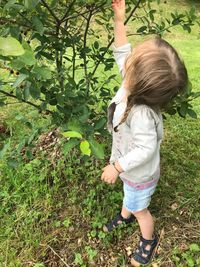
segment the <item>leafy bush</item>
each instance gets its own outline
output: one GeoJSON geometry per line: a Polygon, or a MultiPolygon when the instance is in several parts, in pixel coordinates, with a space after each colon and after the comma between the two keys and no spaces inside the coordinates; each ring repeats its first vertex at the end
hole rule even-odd
{"type": "Polygon", "coordinates": [[[200,264],[200,259],[199,254],[200,250],[200,246],[194,243],[190,245],[187,250],[181,253],[182,252],[178,250],[180,249],[176,249],[174,252],[173,259],[177,267],[189,266],[190,267],[199,266],[200,264]]]}
{"type": "MultiPolygon", "coordinates": [[[[63,131],[75,131],[80,135],[79,141],[70,140],[68,144],[68,150],[79,145],[82,153],[87,155],[94,154],[100,158],[104,158],[103,147],[97,140],[98,134],[104,135],[108,134],[105,130],[107,107],[108,101],[119,87],[113,86],[116,74],[111,73],[114,63],[110,47],[113,41],[113,30],[111,1],[92,1],[72,0],[67,4],[63,1],[35,0],[1,1],[0,8],[0,65],[3,76],[0,82],[0,106],[6,105],[9,98],[17,99],[34,107],[42,114],[51,116],[51,124],[59,126],[64,125],[63,131]]],[[[162,35],[173,27],[179,25],[189,33],[196,20],[195,9],[183,13],[175,12],[166,18],[158,16],[159,10],[152,7],[152,0],[127,1],[127,18],[125,24],[134,19],[137,26],[136,30],[130,35],[146,35],[155,34],[162,35]]],[[[193,117],[197,116],[192,109],[191,100],[199,96],[199,93],[193,93],[190,86],[184,96],[177,97],[169,109],[169,114],[174,115],[177,111],[182,118],[188,114],[193,117]]],[[[161,1],[157,1],[158,6],[161,1]]]]}

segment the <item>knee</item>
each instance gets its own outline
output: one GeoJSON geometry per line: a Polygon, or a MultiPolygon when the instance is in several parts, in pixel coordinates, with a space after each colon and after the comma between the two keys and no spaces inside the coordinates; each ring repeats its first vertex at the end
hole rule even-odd
{"type": "Polygon", "coordinates": [[[149,213],[148,209],[144,209],[144,210],[136,212],[132,212],[133,215],[139,220],[145,218],[148,214],[149,213]]]}

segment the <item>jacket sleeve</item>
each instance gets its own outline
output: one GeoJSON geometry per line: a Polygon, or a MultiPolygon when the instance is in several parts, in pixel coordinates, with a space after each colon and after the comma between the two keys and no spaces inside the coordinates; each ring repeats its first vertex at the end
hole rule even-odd
{"type": "Polygon", "coordinates": [[[116,154],[117,156],[117,151],[116,150],[113,146],[112,144],[112,150],[111,155],[109,159],[109,162],[110,164],[115,162],[117,159],[116,154]]]}
{"type": "Polygon", "coordinates": [[[134,168],[142,165],[148,161],[153,155],[157,147],[157,134],[155,121],[152,115],[148,109],[149,108],[143,108],[133,112],[133,114],[130,123],[131,134],[133,139],[133,144],[128,145],[131,148],[129,152],[125,155],[121,157],[117,160],[120,165],[124,171],[128,171],[134,168]]]}
{"type": "Polygon", "coordinates": [[[115,60],[118,66],[120,72],[122,76],[123,78],[124,76],[124,69],[123,69],[126,57],[131,53],[131,44],[129,43],[126,44],[122,46],[118,47],[116,47],[113,43],[112,48],[115,60]]]}

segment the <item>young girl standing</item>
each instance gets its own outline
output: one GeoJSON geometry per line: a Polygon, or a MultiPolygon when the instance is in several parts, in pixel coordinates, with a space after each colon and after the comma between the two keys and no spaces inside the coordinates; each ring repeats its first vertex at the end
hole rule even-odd
{"type": "Polygon", "coordinates": [[[158,238],[154,230],[154,222],[148,207],[150,203],[151,197],[155,190],[160,174],[160,146],[163,136],[163,126],[161,113],[175,96],[186,89],[188,81],[187,71],[184,64],[173,47],[161,38],[154,38],[144,42],[132,50],[131,45],[127,40],[124,23],[125,15],[125,0],[113,0],[112,6],[114,11],[114,28],[115,38],[113,46],[114,57],[118,66],[123,79],[121,86],[109,105],[108,110],[108,128],[113,138],[110,164],[103,169],[101,179],[108,183],[115,183],[118,177],[118,175],[123,182],[124,197],[121,212],[112,220],[104,226],[104,231],[110,231],[122,222],[129,223],[137,220],[141,231],[140,242],[137,249],[131,256],[131,265],[138,266],[149,263],[155,249],[158,243],[158,238]]]}

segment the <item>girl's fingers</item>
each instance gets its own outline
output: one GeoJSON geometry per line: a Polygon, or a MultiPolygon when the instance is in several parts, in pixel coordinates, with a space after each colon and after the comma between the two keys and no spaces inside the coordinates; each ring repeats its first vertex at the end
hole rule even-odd
{"type": "Polygon", "coordinates": [[[109,184],[110,184],[110,180],[108,179],[106,179],[105,182],[109,184]]]}
{"type": "Polygon", "coordinates": [[[104,181],[107,183],[110,183],[110,178],[109,177],[105,177],[104,181]]]}
{"type": "Polygon", "coordinates": [[[113,7],[118,7],[119,5],[119,1],[113,1],[112,4],[113,7]]]}
{"type": "Polygon", "coordinates": [[[104,170],[108,167],[107,166],[103,168],[102,167],[102,171],[106,171],[104,170]]]}

